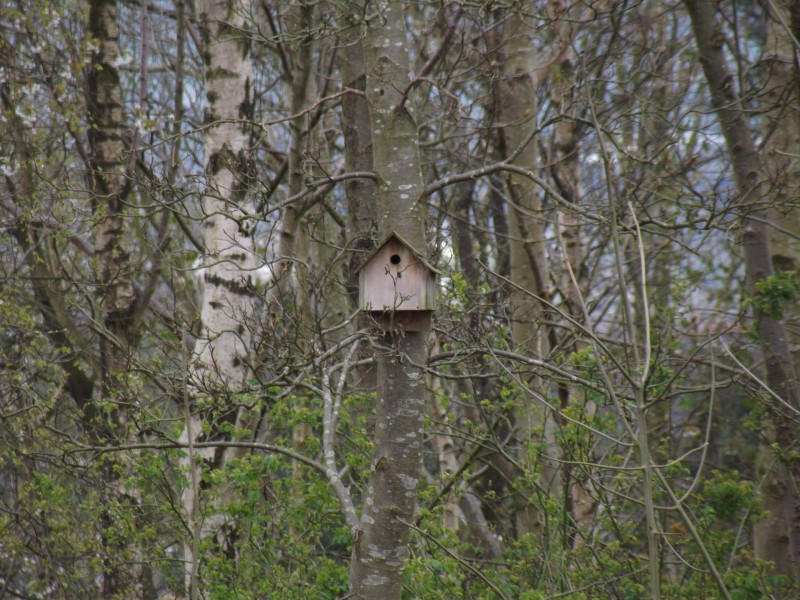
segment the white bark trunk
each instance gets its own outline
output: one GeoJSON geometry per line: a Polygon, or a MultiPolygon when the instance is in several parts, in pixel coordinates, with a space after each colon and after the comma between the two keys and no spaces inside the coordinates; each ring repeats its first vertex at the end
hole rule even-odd
{"type": "MultiPolygon", "coordinates": [[[[253,83],[248,38],[243,34],[250,12],[250,0],[203,0],[198,5],[203,34],[206,84],[204,159],[206,184],[202,199],[204,257],[203,262],[203,298],[201,312],[202,330],[191,367],[189,411],[182,441],[190,444],[201,439],[204,424],[211,430],[205,435],[210,440],[222,438],[215,428],[220,422],[233,423],[237,428],[248,429],[252,416],[249,410],[237,405],[236,394],[244,390],[249,373],[249,359],[254,311],[254,298],[251,280],[256,264],[253,237],[254,223],[245,216],[253,211],[248,193],[251,175],[249,136],[253,83]]],[[[208,518],[201,522],[202,502],[198,485],[190,485],[181,498],[194,539],[185,542],[186,582],[193,598],[200,596],[196,553],[197,537],[209,537],[217,534],[222,523],[212,507],[208,518]]],[[[201,459],[214,468],[221,468],[240,451],[229,449],[224,452],[205,450],[189,453],[186,466],[191,481],[198,482],[201,459]]]]}
{"type": "MultiPolygon", "coordinates": [[[[130,187],[126,169],[126,147],[122,92],[117,64],[120,53],[120,33],[116,0],[92,0],[89,13],[89,32],[98,46],[88,74],[87,97],[87,112],[92,125],[88,134],[91,156],[88,178],[92,197],[98,291],[103,327],[99,340],[101,385],[95,388],[96,398],[84,405],[84,421],[91,440],[103,444],[126,444],[131,435],[128,425],[130,411],[125,383],[135,336],[133,323],[136,306],[127,236],[130,232],[126,222],[128,207],[126,200],[130,187]],[[103,404],[114,407],[107,416],[101,417],[103,404]]],[[[103,542],[107,561],[99,592],[106,597],[135,598],[144,595],[144,567],[139,550],[126,537],[112,536],[103,542]]],[[[136,491],[126,489],[125,483],[130,464],[114,456],[102,469],[107,496],[105,509],[100,517],[101,529],[113,532],[118,510],[133,510],[135,516],[139,502],[136,491]]]]}

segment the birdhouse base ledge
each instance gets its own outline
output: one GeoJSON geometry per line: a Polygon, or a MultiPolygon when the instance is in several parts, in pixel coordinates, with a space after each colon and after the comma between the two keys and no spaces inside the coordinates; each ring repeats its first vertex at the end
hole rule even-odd
{"type": "Polygon", "coordinates": [[[431,326],[431,321],[432,311],[364,311],[362,314],[362,319],[368,327],[378,330],[387,331],[399,331],[416,332],[429,330],[431,326]]]}

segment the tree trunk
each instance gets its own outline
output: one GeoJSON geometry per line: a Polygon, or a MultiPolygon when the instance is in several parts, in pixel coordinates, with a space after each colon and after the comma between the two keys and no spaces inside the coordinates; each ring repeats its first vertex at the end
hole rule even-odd
{"type": "MultiPolygon", "coordinates": [[[[549,269],[546,252],[545,219],[539,190],[533,181],[521,175],[509,174],[506,179],[510,257],[510,278],[514,285],[510,298],[512,306],[511,328],[514,345],[524,354],[542,358],[546,356],[553,341],[551,333],[542,323],[548,295],[549,269]]],[[[500,126],[500,146],[504,159],[515,155],[511,163],[533,172],[538,168],[537,131],[537,93],[542,81],[566,48],[564,35],[569,35],[556,20],[548,32],[556,41],[551,50],[543,54],[536,49],[537,29],[521,9],[516,9],[504,22],[501,46],[503,75],[497,84],[497,115],[500,126]]],[[[555,414],[537,402],[531,400],[519,408],[514,416],[515,441],[521,458],[529,455],[526,446],[534,441],[534,433],[540,438],[536,442],[547,449],[540,454],[539,477],[543,491],[555,496],[563,495],[563,473],[559,466],[560,449],[555,439],[558,424],[555,414]]],[[[539,537],[543,534],[541,510],[520,493],[515,493],[517,535],[533,533],[539,537]]],[[[535,376],[526,383],[534,388],[541,388],[542,382],[535,376]]],[[[553,12],[564,11],[560,3],[554,3],[553,12]]]]}
{"type": "MultiPolygon", "coordinates": [[[[359,92],[345,95],[342,99],[341,119],[344,142],[345,168],[347,172],[369,173],[373,171],[372,138],[369,110],[365,94],[366,88],[366,76],[360,26],[352,25],[343,32],[343,46],[339,51],[343,87],[359,92]]],[[[358,305],[358,269],[375,247],[377,234],[377,221],[374,179],[366,178],[354,178],[346,181],[345,186],[347,209],[345,246],[350,253],[345,266],[350,307],[354,310],[358,305]]],[[[367,393],[376,391],[376,367],[366,366],[358,369],[357,377],[362,391],[367,393]]],[[[355,3],[350,6],[350,14],[359,14],[355,3]]],[[[363,349],[364,356],[370,351],[363,349]]]]}
{"type": "MultiPolygon", "coordinates": [[[[286,19],[287,37],[294,42],[287,44],[287,53],[291,60],[291,71],[284,74],[289,84],[287,94],[291,99],[289,110],[291,114],[298,114],[303,110],[315,91],[313,76],[313,50],[315,43],[311,36],[313,24],[314,2],[302,2],[288,9],[286,19]]],[[[278,269],[275,275],[278,289],[278,300],[283,305],[294,303],[292,277],[297,257],[298,242],[301,232],[304,198],[286,205],[281,214],[281,222],[278,269]]],[[[290,123],[292,141],[288,156],[288,170],[289,196],[296,195],[304,189],[306,182],[306,151],[311,142],[310,137],[311,133],[310,128],[305,126],[309,119],[308,114],[294,119],[290,123]]]]}
{"type": "MultiPolygon", "coordinates": [[[[342,100],[342,125],[344,136],[345,168],[349,172],[371,172],[373,168],[372,151],[372,138],[367,100],[363,94],[366,88],[366,77],[362,44],[359,38],[360,28],[354,26],[344,32],[344,46],[340,51],[342,58],[341,64],[343,87],[363,93],[345,95],[342,100]]],[[[357,270],[375,246],[377,227],[375,208],[375,187],[373,179],[349,179],[345,185],[347,201],[347,246],[353,250],[348,264],[348,276],[347,283],[354,307],[357,306],[358,282],[357,270]]]]}
{"type": "MultiPolygon", "coordinates": [[[[399,599],[401,595],[403,570],[408,551],[408,542],[416,505],[418,483],[421,473],[425,381],[421,366],[426,360],[427,331],[403,333],[386,332],[383,339],[387,348],[378,360],[378,383],[379,389],[372,469],[359,527],[354,536],[350,576],[350,589],[353,598],[381,600],[399,599]]],[[[403,5],[399,0],[385,0],[369,7],[375,15],[368,23],[363,44],[367,76],[366,86],[373,145],[373,161],[376,174],[376,202],[381,237],[395,231],[424,256],[427,252],[423,207],[420,202],[423,191],[416,125],[411,106],[408,56],[403,5]]]]}
{"type": "MultiPolygon", "coordinates": [[[[182,442],[190,444],[204,439],[208,441],[229,438],[230,433],[221,433],[219,427],[233,425],[239,431],[249,431],[254,416],[251,410],[239,405],[237,395],[245,390],[250,369],[251,330],[254,317],[254,291],[250,278],[255,265],[253,233],[254,223],[246,215],[252,212],[249,190],[252,176],[252,163],[249,144],[253,86],[249,39],[243,32],[250,14],[250,3],[246,0],[237,1],[203,0],[198,7],[203,34],[206,87],[204,158],[206,184],[202,199],[203,221],[203,298],[201,312],[202,329],[191,365],[191,395],[182,442]]],[[[236,449],[191,451],[186,463],[191,483],[181,496],[192,536],[183,544],[187,586],[193,598],[200,596],[199,558],[196,554],[199,538],[217,537],[217,544],[225,545],[223,521],[212,506],[206,519],[202,517],[202,502],[198,482],[202,461],[210,468],[219,469],[244,451],[236,449]]]]}
{"type": "MultiPolygon", "coordinates": [[[[797,272],[800,265],[800,240],[786,232],[800,232],[800,213],[795,201],[800,191],[800,161],[797,156],[797,149],[800,145],[800,76],[794,63],[796,51],[792,37],[783,24],[791,18],[783,3],[775,3],[769,20],[766,50],[762,65],[764,70],[766,115],[763,128],[765,143],[763,152],[767,176],[770,184],[767,212],[770,223],[780,224],[780,229],[770,226],[767,231],[772,266],[776,272],[797,272]]],[[[756,556],[775,563],[775,572],[790,576],[797,568],[797,562],[793,564],[785,543],[774,542],[786,540],[786,524],[793,522],[792,505],[788,499],[797,504],[799,500],[790,493],[791,474],[785,463],[777,461],[771,443],[777,441],[775,429],[765,433],[766,441],[759,451],[757,473],[764,478],[762,501],[769,514],[756,525],[754,537],[756,556]]],[[[788,303],[782,309],[795,375],[800,371],[800,312],[796,304],[788,303]]]]}
{"type": "MultiPolygon", "coordinates": [[[[709,85],[712,100],[719,118],[728,149],[731,155],[738,194],[737,204],[741,217],[741,227],[748,284],[751,294],[756,291],[755,285],[774,274],[768,238],[768,215],[765,204],[768,191],[765,181],[765,169],[745,119],[741,103],[735,91],[724,53],[724,36],[717,20],[713,3],[709,0],[684,0],[690,15],[704,73],[709,85]]],[[[791,484],[768,475],[762,493],[762,502],[771,515],[762,525],[755,524],[755,548],[757,557],[774,562],[776,573],[793,576],[800,557],[800,503],[791,484]]],[[[756,310],[757,334],[764,356],[767,384],[792,409],[800,408],[800,395],[792,361],[786,328],[776,315],[756,310]]],[[[796,441],[794,415],[783,407],[774,406],[775,439],[780,452],[788,451],[796,441]]],[[[800,464],[796,460],[789,465],[796,481],[800,473],[800,464]]]]}
{"type": "MultiPolygon", "coordinates": [[[[136,304],[126,239],[130,232],[126,204],[131,181],[126,170],[125,132],[121,87],[117,64],[120,54],[117,0],[93,0],[89,9],[89,32],[97,44],[87,82],[87,113],[91,125],[88,136],[90,151],[88,180],[92,198],[92,212],[95,225],[95,254],[99,301],[103,328],[99,339],[100,361],[100,397],[84,405],[84,422],[90,437],[95,443],[123,445],[131,440],[128,425],[130,409],[126,383],[135,329],[133,325],[136,304]],[[99,403],[112,407],[108,415],[99,403]]],[[[107,491],[110,495],[100,521],[107,538],[108,551],[102,584],[102,594],[106,597],[134,598],[143,595],[143,566],[137,551],[115,533],[116,521],[122,517],[118,512],[138,511],[138,499],[125,488],[127,467],[115,457],[109,457],[101,467],[107,491]]]]}
{"type": "MultiPolygon", "coordinates": [[[[576,56],[571,48],[566,50],[554,68],[558,74],[552,78],[550,93],[553,104],[560,107],[561,117],[555,128],[554,160],[549,160],[551,173],[563,198],[569,201],[572,206],[558,205],[558,233],[562,257],[559,287],[564,300],[566,311],[575,323],[583,324],[588,309],[585,303],[585,294],[587,287],[585,261],[586,249],[580,211],[584,199],[580,175],[580,134],[575,116],[576,56]]],[[[582,545],[582,533],[588,533],[592,524],[596,506],[596,493],[592,483],[594,476],[589,465],[565,466],[565,480],[569,495],[570,512],[577,532],[571,536],[573,548],[582,545]]],[[[596,417],[597,405],[577,386],[568,384],[567,392],[569,406],[580,406],[586,419],[591,422],[596,417]]],[[[576,353],[588,347],[579,328],[567,323],[566,327],[571,330],[570,337],[574,340],[571,344],[562,343],[569,352],[576,353]]],[[[572,449],[568,449],[567,460],[574,463],[587,462],[587,456],[581,456],[572,449]]],[[[592,449],[584,448],[587,453],[592,449]]]]}

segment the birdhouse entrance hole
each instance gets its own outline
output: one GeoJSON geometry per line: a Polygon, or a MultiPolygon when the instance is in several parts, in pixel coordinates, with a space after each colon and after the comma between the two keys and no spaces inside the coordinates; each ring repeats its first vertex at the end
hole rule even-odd
{"type": "Polygon", "coordinates": [[[401,261],[401,257],[397,254],[393,254],[390,258],[390,260],[391,264],[395,265],[399,265],[401,261]]]}

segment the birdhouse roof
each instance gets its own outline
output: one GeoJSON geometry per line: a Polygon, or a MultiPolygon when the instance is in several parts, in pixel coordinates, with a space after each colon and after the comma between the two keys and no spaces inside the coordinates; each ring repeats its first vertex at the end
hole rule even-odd
{"type": "Polygon", "coordinates": [[[356,273],[360,272],[393,238],[398,241],[410,251],[412,255],[428,269],[435,274],[439,275],[439,271],[428,262],[424,255],[419,252],[407,241],[399,234],[395,232],[391,232],[375,247],[361,264],[356,271],[356,273]]]}

